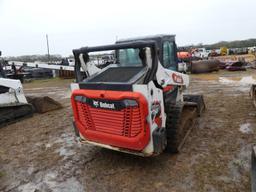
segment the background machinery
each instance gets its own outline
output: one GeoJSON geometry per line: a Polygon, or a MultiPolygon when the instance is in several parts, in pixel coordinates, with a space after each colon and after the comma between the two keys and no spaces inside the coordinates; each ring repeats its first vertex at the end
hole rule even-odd
{"type": "Polygon", "coordinates": [[[0,57],[0,127],[1,127],[7,124],[15,122],[23,118],[32,116],[34,112],[42,113],[58,109],[62,107],[58,102],[47,96],[39,97],[25,97],[22,85],[20,80],[6,78],[6,74],[3,68],[3,63],[2,65],[3,59],[2,61],[0,57]]]}
{"type": "Polygon", "coordinates": [[[31,116],[33,113],[33,109],[32,105],[28,103],[26,98],[23,92],[22,84],[21,84],[20,80],[9,79],[5,78],[5,71],[4,71],[1,58],[0,59],[0,126],[3,126],[4,124],[12,122],[22,117],[31,116]]]}
{"type": "Polygon", "coordinates": [[[170,152],[177,152],[180,150],[191,130],[195,126],[197,116],[200,116],[205,107],[202,95],[184,95],[183,91],[189,84],[189,76],[181,73],[177,72],[178,64],[175,36],[171,35],[157,35],[154,36],[121,40],[112,45],[93,47],[86,47],[74,50],[76,83],[71,85],[72,91],[72,95],[71,99],[74,116],[74,126],[75,132],[82,142],[86,142],[95,145],[111,149],[144,156],[148,156],[157,155],[166,150],[170,152]],[[91,73],[89,65],[90,61],[90,53],[101,51],[115,51],[116,62],[103,69],[91,73]]]}

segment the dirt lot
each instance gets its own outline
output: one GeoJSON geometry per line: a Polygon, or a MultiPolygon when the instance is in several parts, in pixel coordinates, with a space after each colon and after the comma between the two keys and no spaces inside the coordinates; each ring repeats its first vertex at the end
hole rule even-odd
{"type": "Polygon", "coordinates": [[[237,192],[243,192],[250,191],[249,169],[250,165],[250,151],[252,143],[256,143],[256,112],[248,95],[249,87],[246,83],[251,75],[256,74],[256,70],[245,72],[223,72],[200,75],[193,75],[189,92],[204,94],[207,110],[199,122],[198,128],[193,131],[180,154],[176,155],[164,154],[151,158],[143,158],[86,145],[80,145],[74,136],[72,128],[72,116],[69,98],[69,80],[49,80],[29,83],[24,85],[26,95],[49,95],[63,103],[64,109],[39,115],[33,117],[0,129],[0,191],[7,192],[11,191],[32,192],[72,192],[95,191],[164,191],[183,192],[187,191],[198,192],[205,191],[214,192],[218,191],[237,192]]]}

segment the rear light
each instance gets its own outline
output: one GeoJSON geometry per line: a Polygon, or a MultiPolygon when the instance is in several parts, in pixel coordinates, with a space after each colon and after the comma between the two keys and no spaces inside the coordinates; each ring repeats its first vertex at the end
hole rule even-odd
{"type": "Polygon", "coordinates": [[[124,102],[127,108],[128,107],[134,107],[138,106],[138,104],[135,100],[125,99],[124,102]]]}
{"type": "Polygon", "coordinates": [[[82,103],[86,103],[86,97],[82,96],[75,96],[75,100],[81,102],[82,103]]]}

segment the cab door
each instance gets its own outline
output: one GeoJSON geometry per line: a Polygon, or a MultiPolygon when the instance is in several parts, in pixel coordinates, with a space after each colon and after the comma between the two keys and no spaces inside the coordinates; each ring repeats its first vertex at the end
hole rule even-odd
{"type": "Polygon", "coordinates": [[[169,41],[164,41],[162,46],[163,52],[163,67],[171,70],[176,71],[178,70],[177,53],[176,46],[175,42],[169,41]]]}

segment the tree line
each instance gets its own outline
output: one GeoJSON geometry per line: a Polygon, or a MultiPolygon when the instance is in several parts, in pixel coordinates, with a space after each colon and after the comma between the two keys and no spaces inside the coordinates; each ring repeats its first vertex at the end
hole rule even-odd
{"type": "Polygon", "coordinates": [[[5,57],[6,60],[13,61],[30,62],[40,61],[43,62],[52,62],[61,61],[62,57],[62,56],[58,54],[52,55],[50,55],[50,59],[47,54],[44,55],[27,55],[17,56],[5,57]]]}
{"type": "Polygon", "coordinates": [[[218,49],[222,47],[233,48],[239,48],[252,47],[256,46],[256,39],[246,39],[248,40],[243,40],[227,41],[221,41],[217,43],[211,44],[203,44],[201,43],[194,45],[183,46],[182,48],[199,48],[204,47],[208,49],[218,49]]]}

